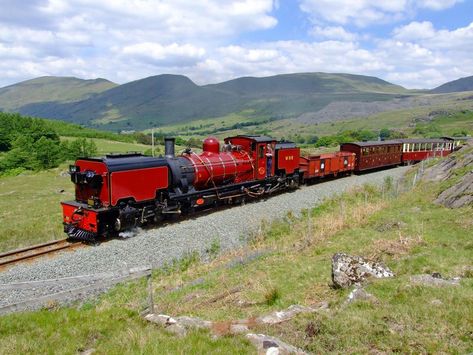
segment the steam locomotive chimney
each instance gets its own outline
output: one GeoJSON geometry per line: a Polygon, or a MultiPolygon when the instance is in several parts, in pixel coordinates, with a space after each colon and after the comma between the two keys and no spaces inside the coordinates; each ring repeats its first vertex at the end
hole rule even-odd
{"type": "Polygon", "coordinates": [[[173,158],[175,155],[175,138],[166,138],[164,139],[165,151],[165,157],[168,158],[173,158]]]}

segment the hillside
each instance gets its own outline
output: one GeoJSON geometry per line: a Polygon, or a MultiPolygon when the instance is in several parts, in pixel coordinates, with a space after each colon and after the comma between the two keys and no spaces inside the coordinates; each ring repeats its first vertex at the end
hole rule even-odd
{"type": "Polygon", "coordinates": [[[438,94],[439,93],[447,93],[467,91],[473,91],[473,75],[468,77],[461,78],[450,82],[448,82],[430,91],[432,93],[438,94]]]}
{"type": "Polygon", "coordinates": [[[161,126],[178,122],[187,122],[205,118],[214,118],[244,111],[251,112],[254,117],[263,117],[271,120],[297,116],[307,112],[318,111],[333,101],[360,102],[385,101],[400,95],[410,94],[408,90],[377,78],[365,76],[344,74],[300,73],[258,78],[245,77],[213,85],[198,86],[185,76],[177,75],[157,75],[118,86],[83,100],[74,102],[59,102],[51,100],[27,104],[18,108],[21,113],[36,116],[65,120],[90,126],[113,130],[128,129],[144,129],[155,126],[161,126]]]}
{"type": "Polygon", "coordinates": [[[0,111],[16,111],[27,105],[46,101],[51,102],[66,102],[82,100],[87,98],[94,94],[102,92],[117,85],[105,79],[84,80],[72,77],[63,77],[45,76],[11,85],[0,89],[0,111]]]}

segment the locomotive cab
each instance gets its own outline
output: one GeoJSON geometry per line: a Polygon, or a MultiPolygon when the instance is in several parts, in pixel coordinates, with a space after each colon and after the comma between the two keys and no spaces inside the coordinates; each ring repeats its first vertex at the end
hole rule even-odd
{"type": "Polygon", "coordinates": [[[140,154],[123,154],[119,155],[108,155],[103,158],[80,158],[69,169],[71,180],[75,185],[75,200],[62,202],[64,230],[70,238],[85,240],[93,240],[100,235],[105,235],[129,228],[134,226],[139,219],[143,221],[155,212],[146,206],[155,206],[155,201],[159,191],[168,187],[168,166],[166,160],[162,158],[147,157],[140,154]]]}

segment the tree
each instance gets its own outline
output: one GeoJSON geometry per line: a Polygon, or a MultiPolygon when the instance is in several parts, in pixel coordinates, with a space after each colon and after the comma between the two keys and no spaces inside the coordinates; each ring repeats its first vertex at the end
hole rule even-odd
{"type": "Polygon", "coordinates": [[[61,152],[61,146],[57,141],[47,138],[43,136],[37,141],[33,145],[34,152],[38,167],[42,169],[47,169],[57,167],[59,163],[63,160],[64,156],[61,152]]]}
{"type": "Polygon", "coordinates": [[[38,163],[35,156],[34,152],[33,143],[34,145],[33,139],[29,136],[18,136],[12,143],[12,148],[9,152],[5,154],[1,162],[2,170],[7,170],[19,168],[24,168],[30,170],[34,170],[38,168],[38,163]]]}
{"type": "Polygon", "coordinates": [[[387,129],[388,128],[384,128],[380,130],[379,136],[381,140],[385,140],[390,138],[392,133],[391,130],[387,129]]]}
{"type": "Polygon", "coordinates": [[[89,157],[95,155],[97,152],[97,146],[92,140],[88,140],[84,138],[80,138],[73,141],[69,144],[69,151],[68,158],[74,160],[80,157],[89,157]]]}

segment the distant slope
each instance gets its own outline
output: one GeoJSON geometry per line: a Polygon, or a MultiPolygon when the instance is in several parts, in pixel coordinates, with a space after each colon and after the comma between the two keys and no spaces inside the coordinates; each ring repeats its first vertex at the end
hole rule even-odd
{"type": "Polygon", "coordinates": [[[468,77],[461,78],[450,82],[448,82],[430,91],[430,93],[448,93],[466,91],[473,91],[473,75],[468,77]]]}
{"type": "Polygon", "coordinates": [[[375,77],[347,74],[311,73],[299,73],[295,74],[285,74],[268,77],[256,78],[258,77],[244,77],[235,79],[218,84],[208,85],[207,87],[212,88],[245,96],[259,96],[288,95],[300,94],[305,95],[318,93],[322,94],[333,93],[341,94],[342,93],[367,92],[376,93],[404,93],[407,91],[402,86],[395,85],[375,77]]]}
{"type": "Polygon", "coordinates": [[[99,93],[114,87],[118,85],[105,79],[101,79],[85,80],[72,77],[63,77],[45,76],[11,85],[0,89],[0,109],[4,111],[14,111],[28,104],[50,101],[55,102],[65,102],[82,100],[87,98],[94,94],[99,93]]]}
{"type": "Polygon", "coordinates": [[[198,86],[185,76],[168,74],[149,77],[118,86],[76,102],[59,102],[55,101],[30,103],[17,109],[23,114],[66,120],[90,126],[114,130],[127,129],[141,129],[206,118],[218,117],[247,110],[260,117],[275,119],[298,116],[304,113],[317,111],[334,101],[372,102],[389,100],[395,96],[409,94],[408,90],[377,78],[359,75],[315,73],[300,73],[258,78],[250,77],[240,78],[217,84],[198,86]]]}
{"type": "Polygon", "coordinates": [[[20,109],[21,113],[43,117],[70,120],[74,122],[92,126],[104,126],[108,128],[144,128],[158,124],[165,124],[180,121],[187,121],[199,117],[214,117],[238,109],[231,95],[198,86],[184,75],[164,75],[154,76],[124,84],[85,100],[79,102],[58,104],[53,102],[42,103],[27,105],[20,109]]]}

